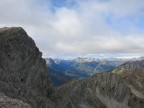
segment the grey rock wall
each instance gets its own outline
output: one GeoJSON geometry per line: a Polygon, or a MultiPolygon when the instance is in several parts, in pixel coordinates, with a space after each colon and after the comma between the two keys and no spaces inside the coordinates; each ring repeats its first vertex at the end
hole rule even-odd
{"type": "MultiPolygon", "coordinates": [[[[33,40],[27,34],[22,28],[18,27],[14,28],[1,28],[0,31],[0,92],[2,92],[9,98],[11,98],[16,99],[28,104],[33,108],[63,108],[67,107],[67,102],[62,102],[62,97],[58,94],[56,92],[52,85],[52,84],[47,73],[46,63],[44,59],[42,58],[42,54],[36,46],[33,40]]],[[[7,106],[6,108],[12,108],[7,106]]],[[[0,98],[2,98],[1,94],[0,98]]],[[[16,108],[20,108],[22,107],[18,107],[16,108]]]]}

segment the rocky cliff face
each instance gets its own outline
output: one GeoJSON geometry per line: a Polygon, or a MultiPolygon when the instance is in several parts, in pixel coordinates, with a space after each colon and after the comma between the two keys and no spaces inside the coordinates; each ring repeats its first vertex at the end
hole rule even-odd
{"type": "Polygon", "coordinates": [[[64,93],[63,95],[65,95],[69,96],[69,99],[71,99],[73,105],[77,108],[144,108],[144,68],[143,66],[144,62],[143,60],[141,61],[135,61],[126,63],[120,66],[114,70],[113,71],[112,73],[108,73],[96,75],[91,77],[86,80],[82,81],[72,81],[59,88],[59,92],[64,93]]]}
{"type": "Polygon", "coordinates": [[[15,99],[5,96],[2,92],[0,95],[0,108],[31,108],[31,106],[26,103],[23,102],[17,99],[15,99]]]}
{"type": "Polygon", "coordinates": [[[0,107],[5,108],[4,102],[8,103],[9,102],[8,106],[5,107],[8,108],[31,108],[29,107],[36,108],[64,108],[67,106],[67,102],[63,103],[62,102],[61,96],[57,94],[52,86],[51,82],[49,79],[47,72],[46,63],[44,59],[42,59],[42,53],[39,51],[34,42],[27,34],[22,28],[1,28],[0,31],[0,90],[1,94],[5,94],[4,95],[0,95],[0,107]],[[10,106],[15,103],[15,107],[10,106]],[[24,107],[19,107],[22,103],[24,107]],[[16,99],[17,100],[12,100],[12,99],[16,99]],[[61,105],[58,104],[61,103],[61,105]],[[28,104],[23,104],[26,103],[28,104]]]}

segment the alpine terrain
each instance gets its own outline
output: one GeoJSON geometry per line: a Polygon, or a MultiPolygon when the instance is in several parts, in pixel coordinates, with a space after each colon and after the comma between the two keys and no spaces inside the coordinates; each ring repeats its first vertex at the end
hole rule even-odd
{"type": "Polygon", "coordinates": [[[61,62],[50,60],[51,62],[46,61],[42,58],[42,54],[36,46],[34,41],[26,33],[23,28],[19,27],[14,27],[10,28],[4,27],[6,28],[0,28],[0,108],[144,108],[144,59],[133,60],[127,61],[114,66],[113,63],[98,63],[98,66],[92,62],[77,62],[75,65],[75,61],[61,62]],[[58,74],[57,82],[64,80],[64,85],[58,84],[60,86],[56,88],[53,85],[52,80],[56,78],[55,74],[58,74]],[[75,79],[77,76],[77,71],[81,75],[85,74],[91,75],[84,79],[75,79]],[[94,66],[97,69],[90,69],[94,66]],[[104,72],[96,71],[98,70],[106,71],[104,72]],[[71,68],[76,67],[78,68],[71,69],[71,68]],[[71,72],[76,69],[74,73],[71,72]],[[81,71],[85,69],[87,71],[81,71]],[[59,63],[62,65],[57,65],[59,63]],[[100,67],[105,67],[104,69],[100,67]],[[110,69],[107,67],[111,67],[110,69]],[[71,71],[67,71],[70,69],[71,71]]]}

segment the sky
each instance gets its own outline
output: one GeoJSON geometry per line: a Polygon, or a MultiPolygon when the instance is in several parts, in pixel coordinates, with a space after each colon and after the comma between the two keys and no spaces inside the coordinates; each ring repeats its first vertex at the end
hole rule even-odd
{"type": "Polygon", "coordinates": [[[41,52],[43,52],[44,57],[51,57],[86,56],[143,56],[144,54],[144,0],[0,0],[0,27],[14,27],[12,26],[18,27],[22,27],[25,29],[29,36],[33,38],[41,52]]]}

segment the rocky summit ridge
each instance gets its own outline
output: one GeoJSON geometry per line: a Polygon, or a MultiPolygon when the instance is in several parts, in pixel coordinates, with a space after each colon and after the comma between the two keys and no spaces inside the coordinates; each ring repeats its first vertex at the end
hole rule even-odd
{"type": "Polygon", "coordinates": [[[1,28],[0,31],[0,107],[3,108],[55,108],[64,108],[66,103],[62,105],[61,105],[57,104],[60,102],[62,104],[61,97],[62,96],[56,95],[55,89],[54,89],[47,73],[46,62],[42,57],[42,54],[36,46],[33,40],[27,34],[24,30],[23,28],[17,27],[14,27],[10,28],[1,28]],[[57,101],[58,99],[61,101],[57,101]],[[58,107],[55,106],[57,105],[58,107]]]}

